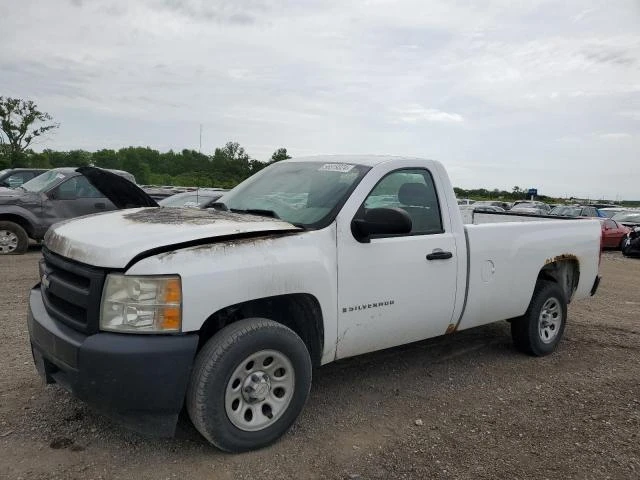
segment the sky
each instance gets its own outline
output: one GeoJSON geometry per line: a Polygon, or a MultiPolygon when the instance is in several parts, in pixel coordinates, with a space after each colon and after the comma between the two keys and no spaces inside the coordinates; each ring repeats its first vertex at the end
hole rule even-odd
{"type": "Polygon", "coordinates": [[[455,185],[464,188],[537,188],[540,194],[613,199],[640,199],[640,0],[469,0],[465,1],[379,0],[4,0],[0,1],[0,95],[31,99],[62,124],[57,132],[34,147],[60,150],[118,148],[135,144],[162,150],[198,149],[202,124],[202,151],[207,154],[228,141],[238,141],[254,159],[266,160],[280,146],[296,157],[317,154],[385,154],[425,157],[443,162],[455,185]]]}

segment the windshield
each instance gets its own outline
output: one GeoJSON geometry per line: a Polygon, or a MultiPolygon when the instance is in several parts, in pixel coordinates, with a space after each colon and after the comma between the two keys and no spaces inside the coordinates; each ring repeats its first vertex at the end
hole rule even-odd
{"type": "Polygon", "coordinates": [[[58,183],[69,175],[59,170],[51,170],[24,183],[21,187],[26,191],[39,193],[47,190],[54,185],[58,183]]]}
{"type": "Polygon", "coordinates": [[[235,188],[223,198],[224,204],[233,211],[273,212],[274,216],[299,226],[308,227],[321,227],[330,222],[349,195],[360,181],[369,168],[361,165],[336,163],[310,162],[288,162],[274,164],[264,169],[235,188]]]}
{"type": "Polygon", "coordinates": [[[618,213],[611,218],[619,222],[627,222],[640,223],[640,212],[620,212],[622,213],[618,213]]]}

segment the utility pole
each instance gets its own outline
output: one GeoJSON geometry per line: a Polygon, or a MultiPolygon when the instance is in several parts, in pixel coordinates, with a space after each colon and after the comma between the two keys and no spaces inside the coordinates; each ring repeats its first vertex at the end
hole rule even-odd
{"type": "Polygon", "coordinates": [[[200,131],[199,138],[199,148],[198,152],[201,153],[202,141],[202,124],[200,124],[200,126],[199,133],[200,131]]]}

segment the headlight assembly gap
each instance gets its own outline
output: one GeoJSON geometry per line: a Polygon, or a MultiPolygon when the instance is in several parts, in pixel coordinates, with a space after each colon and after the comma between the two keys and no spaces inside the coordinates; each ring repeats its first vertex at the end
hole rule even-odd
{"type": "Polygon", "coordinates": [[[181,279],[178,275],[166,276],[131,276],[119,274],[109,274],[106,280],[102,300],[100,320],[100,330],[107,331],[133,333],[163,333],[180,332],[182,316],[182,298],[181,279]]]}

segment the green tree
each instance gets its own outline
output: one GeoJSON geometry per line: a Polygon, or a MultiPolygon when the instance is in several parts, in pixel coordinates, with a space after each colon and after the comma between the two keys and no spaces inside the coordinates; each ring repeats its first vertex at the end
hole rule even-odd
{"type": "Polygon", "coordinates": [[[10,158],[11,166],[25,165],[27,161],[25,152],[34,140],[59,127],[58,123],[53,123],[53,117],[45,112],[41,112],[33,101],[0,96],[0,144],[7,146],[3,150],[10,158]]]}
{"type": "Polygon", "coordinates": [[[101,168],[112,169],[122,169],[121,161],[117,154],[114,150],[107,149],[103,149],[93,153],[92,158],[92,163],[96,166],[101,168]]]}
{"type": "Polygon", "coordinates": [[[287,150],[286,148],[279,148],[272,154],[271,159],[271,163],[292,158],[292,157],[288,155],[287,150]]]}

